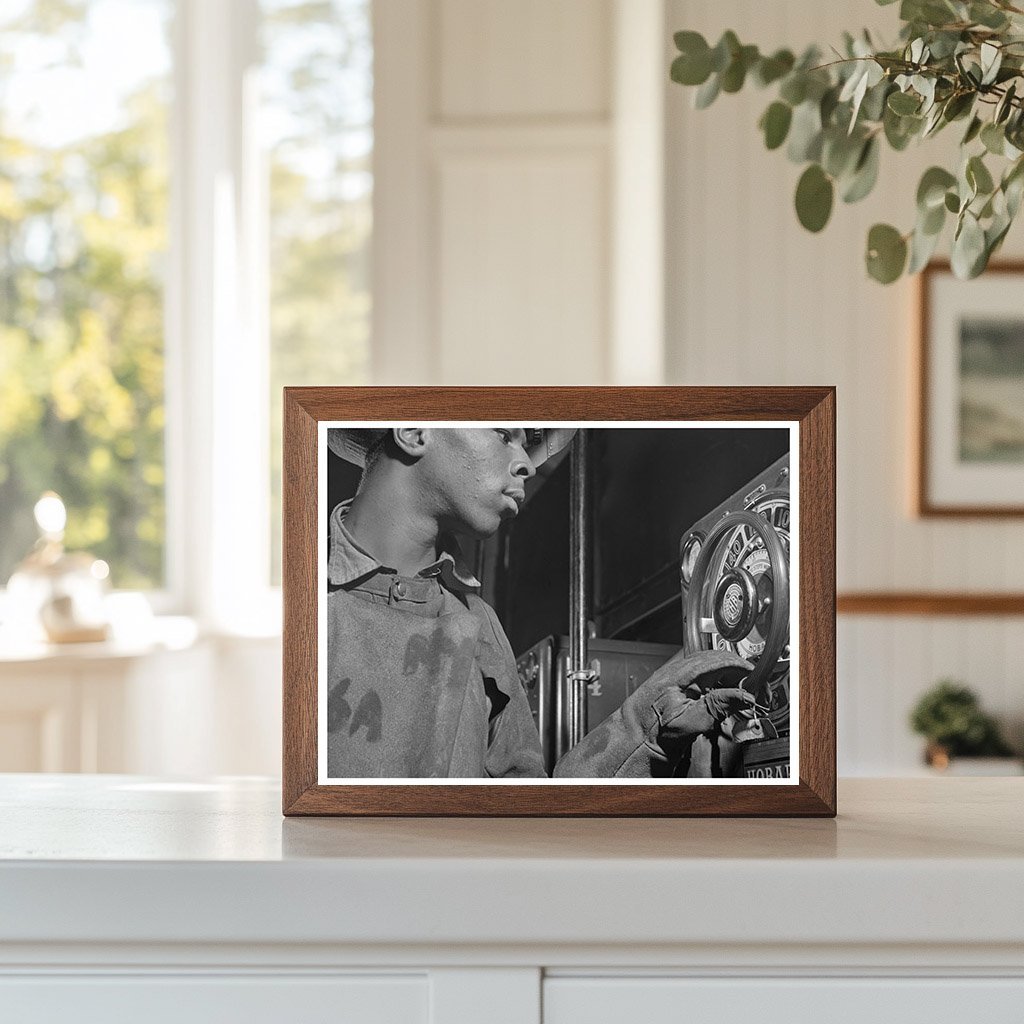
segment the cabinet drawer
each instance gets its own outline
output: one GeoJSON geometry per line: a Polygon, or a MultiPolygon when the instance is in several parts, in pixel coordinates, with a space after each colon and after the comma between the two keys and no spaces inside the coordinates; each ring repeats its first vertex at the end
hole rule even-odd
{"type": "Polygon", "coordinates": [[[756,1020],[760,1024],[790,1024],[804,1020],[824,1024],[959,1024],[984,1018],[985,1024],[1020,1024],[1024,1017],[1024,978],[902,979],[799,978],[787,979],[722,979],[666,977],[612,978],[549,977],[544,984],[544,1024],[634,1024],[639,1020],[657,1020],[665,1024],[720,1024],[724,1021],[756,1020]]]}
{"type": "Polygon", "coordinates": [[[62,1019],[80,1024],[119,1024],[123,1021],[142,1020],[149,1024],[289,1024],[298,1020],[305,1024],[428,1024],[428,984],[426,975],[395,976],[353,975],[318,977],[282,975],[265,977],[243,975],[215,976],[206,975],[132,976],[127,975],[0,977],[0,1019],[21,1024],[51,1024],[62,1019]]]}

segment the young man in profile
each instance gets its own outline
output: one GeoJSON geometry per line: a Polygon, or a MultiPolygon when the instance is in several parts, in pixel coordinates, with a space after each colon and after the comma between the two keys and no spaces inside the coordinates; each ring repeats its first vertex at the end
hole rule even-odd
{"type": "MultiPolygon", "coordinates": [[[[364,468],[357,495],[331,512],[327,610],[328,695],[327,722],[328,775],[332,778],[498,778],[546,776],[541,746],[508,640],[493,610],[478,596],[479,583],[461,558],[455,536],[484,539],[517,514],[525,498],[525,485],[541,464],[570,442],[573,430],[507,428],[438,428],[427,425],[380,429],[345,428],[329,430],[328,443],[334,453],[364,468]]],[[[668,776],[695,739],[735,712],[753,707],[753,696],[736,686],[753,666],[726,652],[706,652],[670,660],[555,765],[555,776],[590,778],[668,776]]]]}

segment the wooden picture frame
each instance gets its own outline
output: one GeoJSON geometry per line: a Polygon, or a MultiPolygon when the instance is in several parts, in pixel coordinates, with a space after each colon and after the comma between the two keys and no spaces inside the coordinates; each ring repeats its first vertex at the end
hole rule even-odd
{"type": "Polygon", "coordinates": [[[650,387],[510,388],[305,387],[284,389],[283,533],[283,812],[287,815],[410,816],[835,816],[836,810],[835,635],[835,389],[830,387],[743,388],[650,387]],[[603,778],[580,782],[549,779],[476,782],[431,780],[431,784],[401,784],[384,780],[321,781],[318,740],[320,718],[318,664],[322,571],[325,547],[320,457],[327,424],[403,423],[480,424],[509,423],[671,427],[787,427],[791,432],[799,513],[793,539],[800,542],[795,578],[798,669],[794,763],[799,771],[786,781],[713,779],[714,785],[688,785],[686,779],[617,785],[603,778]]]}
{"type": "Polygon", "coordinates": [[[962,282],[953,275],[948,261],[935,261],[919,275],[917,298],[918,318],[915,371],[917,388],[916,435],[914,440],[913,511],[922,518],[1000,518],[1024,516],[1024,435],[1021,430],[1024,401],[1003,392],[1024,393],[1024,371],[1010,378],[999,368],[980,365],[983,359],[993,360],[1011,342],[1017,353],[1024,347],[1024,310],[1019,299],[1024,282],[1024,262],[994,261],[980,278],[962,282]]]}

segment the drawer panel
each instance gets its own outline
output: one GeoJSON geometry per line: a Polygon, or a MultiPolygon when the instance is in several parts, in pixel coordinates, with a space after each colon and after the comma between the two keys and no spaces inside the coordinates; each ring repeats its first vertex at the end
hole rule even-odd
{"type": "Polygon", "coordinates": [[[341,976],[319,977],[281,975],[269,977],[243,975],[207,976],[66,976],[0,977],[0,1019],[25,1024],[50,1024],[61,1019],[86,1024],[115,1024],[122,1021],[142,1020],[149,1024],[292,1024],[298,1020],[306,1024],[428,1024],[428,989],[427,976],[341,976]]]}
{"type": "Polygon", "coordinates": [[[666,977],[627,978],[549,977],[544,984],[544,1023],[552,1024],[634,1024],[639,1020],[657,1020],[664,1024],[720,1024],[724,1021],[756,1020],[760,1024],[792,1024],[801,1020],[823,1024],[954,1024],[983,1019],[986,1024],[1020,1024],[1024,1017],[1024,978],[904,979],[797,978],[791,979],[721,979],[666,977]]]}

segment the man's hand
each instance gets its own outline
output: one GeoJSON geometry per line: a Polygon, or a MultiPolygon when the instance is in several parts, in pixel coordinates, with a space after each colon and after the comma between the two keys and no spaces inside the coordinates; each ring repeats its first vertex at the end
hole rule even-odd
{"type": "Polygon", "coordinates": [[[755,705],[754,695],[736,686],[753,670],[753,665],[731,652],[717,651],[701,651],[688,656],[680,652],[658,670],[627,699],[641,706],[650,705],[658,720],[657,743],[669,758],[675,756],[684,742],[711,730],[724,719],[738,711],[750,709],[755,705]]]}
{"type": "Polygon", "coordinates": [[[669,776],[696,736],[710,731],[722,720],[737,711],[755,706],[753,695],[739,688],[739,683],[754,669],[750,663],[729,652],[708,651],[686,656],[681,652],[664,664],[624,701],[620,708],[595,728],[559,760],[554,769],[555,777],[597,778],[602,777],[645,778],[669,776]]]}

